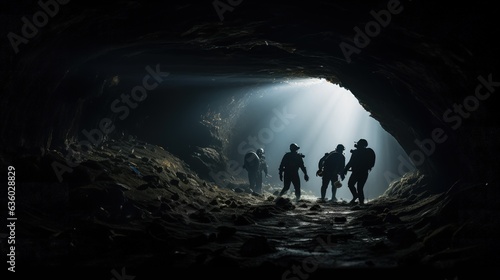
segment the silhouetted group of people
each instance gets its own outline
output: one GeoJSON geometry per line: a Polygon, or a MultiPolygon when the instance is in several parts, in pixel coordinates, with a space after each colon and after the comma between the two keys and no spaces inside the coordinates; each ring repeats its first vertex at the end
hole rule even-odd
{"type": "Polygon", "coordinates": [[[342,182],[349,171],[351,171],[351,175],[348,181],[348,187],[352,195],[352,200],[348,203],[353,204],[358,200],[359,205],[364,205],[365,198],[364,193],[364,187],[367,180],[369,171],[374,167],[376,156],[374,150],[368,147],[368,142],[364,139],[360,139],[354,144],[355,149],[351,150],[351,157],[348,163],[345,165],[345,157],[343,153],[345,149],[344,145],[338,144],[335,150],[329,153],[327,153],[319,160],[317,175],[322,177],[321,196],[320,201],[325,201],[326,191],[330,183],[331,184],[332,192],[331,202],[337,202],[336,193],[338,187],[339,189],[342,185],[339,180],[339,175],[342,182]]]}
{"type": "MultiPolygon", "coordinates": [[[[359,139],[354,145],[355,149],[350,150],[351,154],[350,160],[345,164],[346,159],[344,155],[345,148],[343,144],[338,144],[332,152],[325,153],[318,163],[318,169],[315,175],[322,177],[321,194],[319,201],[325,202],[327,189],[331,185],[332,196],[330,202],[337,202],[336,193],[338,188],[342,186],[341,180],[344,180],[348,171],[352,172],[347,184],[352,196],[352,200],[348,203],[355,204],[357,200],[360,205],[364,205],[365,200],[364,187],[369,173],[374,166],[376,156],[374,150],[369,148],[367,140],[363,139],[359,139]]],[[[292,143],[289,148],[291,150],[284,155],[279,166],[279,179],[283,181],[284,185],[278,196],[280,197],[287,193],[293,183],[295,194],[295,199],[298,203],[301,197],[301,182],[299,174],[299,170],[303,171],[305,181],[309,181],[309,176],[303,160],[305,156],[297,151],[301,148],[296,143],[292,143]]],[[[262,191],[262,172],[268,177],[268,166],[265,160],[264,150],[261,148],[254,152],[250,152],[245,155],[243,167],[248,171],[249,184],[252,191],[260,194],[262,191]]]]}

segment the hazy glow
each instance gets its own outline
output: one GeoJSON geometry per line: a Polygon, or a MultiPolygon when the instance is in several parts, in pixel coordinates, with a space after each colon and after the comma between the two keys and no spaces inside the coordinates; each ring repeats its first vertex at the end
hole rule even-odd
{"type": "MultiPolygon", "coordinates": [[[[346,163],[350,158],[350,149],[354,149],[354,142],[362,138],[367,139],[370,147],[375,150],[377,157],[376,165],[370,174],[365,187],[365,195],[367,199],[372,199],[382,194],[388,188],[388,181],[384,176],[384,172],[400,175],[397,170],[398,156],[408,157],[396,140],[379,125],[359,103],[350,91],[320,79],[302,79],[287,81],[258,90],[260,94],[258,102],[264,102],[268,106],[273,103],[274,108],[268,108],[270,113],[273,109],[287,112],[291,116],[284,130],[275,132],[272,139],[265,144],[267,158],[270,168],[270,173],[276,180],[279,163],[283,154],[289,150],[289,144],[295,142],[301,147],[299,151],[306,155],[305,162],[310,178],[309,182],[302,181],[303,190],[312,190],[318,197],[320,194],[321,178],[315,176],[319,159],[327,152],[332,151],[339,143],[345,146],[346,163]]],[[[347,187],[348,174],[341,187],[336,194],[338,199],[350,200],[352,197],[347,187]]],[[[271,118],[271,114],[267,116],[254,116],[258,118],[267,119],[271,118]]],[[[327,192],[327,197],[331,198],[330,187],[327,192]]],[[[269,182],[280,184],[282,182],[269,180],[269,182]]],[[[265,120],[261,123],[265,126],[265,120]]]]}

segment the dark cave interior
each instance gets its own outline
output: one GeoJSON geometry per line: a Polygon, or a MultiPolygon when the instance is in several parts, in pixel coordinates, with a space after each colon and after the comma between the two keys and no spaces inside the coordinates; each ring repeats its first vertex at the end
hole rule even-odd
{"type": "MultiPolygon", "coordinates": [[[[148,278],[147,273],[213,273],[218,277],[241,275],[288,279],[322,279],[340,272],[402,272],[398,276],[418,276],[439,279],[466,278],[465,271],[495,272],[500,246],[500,216],[497,155],[499,130],[496,114],[499,60],[496,21],[499,10],[493,3],[377,0],[365,3],[314,1],[305,2],[228,0],[167,2],[161,1],[84,1],[44,0],[1,3],[2,47],[0,51],[2,80],[1,139],[0,160],[8,183],[2,196],[2,220],[16,227],[2,227],[0,245],[8,267],[17,267],[20,276],[34,268],[51,273],[68,269],[100,279],[117,277],[124,268],[138,279],[148,278]],[[310,198],[294,204],[290,199],[274,199],[281,186],[274,166],[263,196],[249,193],[245,177],[227,173],[241,143],[251,130],[259,130],[285,99],[265,99],[268,105],[245,115],[245,110],[252,111],[252,98],[263,98],[257,90],[297,80],[321,79],[349,91],[400,149],[384,158],[397,170],[400,151],[413,161],[415,167],[381,188],[381,194],[363,207],[347,205],[320,205],[310,198]],[[334,242],[333,250],[313,251],[320,239],[334,242]],[[303,269],[300,273],[289,269],[296,266],[303,269]]],[[[309,174],[312,178],[316,167],[310,166],[309,174]]],[[[324,119],[310,125],[326,125],[324,119]]]]}

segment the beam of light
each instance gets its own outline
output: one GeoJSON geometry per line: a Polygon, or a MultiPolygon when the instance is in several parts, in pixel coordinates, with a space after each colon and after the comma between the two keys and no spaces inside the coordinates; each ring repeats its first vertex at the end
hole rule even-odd
{"type": "MultiPolygon", "coordinates": [[[[264,145],[271,174],[277,178],[277,172],[282,156],[289,151],[289,143],[296,143],[302,148],[298,151],[305,155],[305,163],[310,178],[309,182],[302,181],[302,189],[320,196],[321,178],[315,176],[319,159],[327,152],[334,150],[337,144],[343,144],[346,148],[345,155],[347,163],[351,155],[350,150],[354,148],[355,141],[363,138],[367,140],[371,148],[376,152],[377,158],[375,166],[370,173],[364,189],[366,199],[372,199],[381,195],[387,188],[389,183],[384,175],[388,172],[401,176],[397,170],[398,156],[408,157],[396,140],[388,132],[383,129],[378,121],[372,118],[350,91],[321,79],[300,79],[298,80],[290,80],[261,89],[258,102],[268,107],[270,112],[274,109],[283,110],[286,106],[286,111],[293,116],[283,131],[274,133],[272,140],[264,145]]],[[[353,197],[347,187],[347,181],[350,175],[350,171],[343,182],[343,187],[337,190],[337,199],[349,200],[353,197]]],[[[266,116],[249,116],[250,117],[269,119],[272,115],[266,116]]],[[[331,185],[327,191],[327,198],[331,198],[331,185]]],[[[275,180],[275,184],[283,184],[275,180]]]]}

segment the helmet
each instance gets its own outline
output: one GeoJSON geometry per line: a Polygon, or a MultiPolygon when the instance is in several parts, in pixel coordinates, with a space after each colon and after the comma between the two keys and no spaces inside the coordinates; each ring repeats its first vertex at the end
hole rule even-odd
{"type": "Polygon", "coordinates": [[[341,152],[345,150],[345,149],[344,145],[340,144],[338,144],[335,150],[339,152],[341,152]]]}
{"type": "Polygon", "coordinates": [[[359,148],[357,147],[367,147],[368,145],[368,144],[367,140],[363,139],[360,139],[356,142],[355,147],[359,148]]]}
{"type": "Polygon", "coordinates": [[[292,151],[296,151],[301,148],[295,143],[291,143],[293,144],[290,144],[290,150],[292,151]]]}
{"type": "Polygon", "coordinates": [[[260,156],[264,154],[264,149],[263,148],[258,148],[260,149],[257,149],[256,153],[258,153],[256,154],[260,156]]]}

